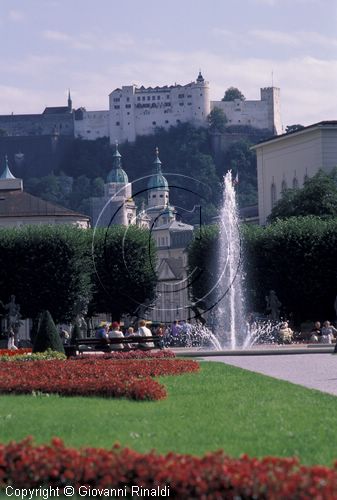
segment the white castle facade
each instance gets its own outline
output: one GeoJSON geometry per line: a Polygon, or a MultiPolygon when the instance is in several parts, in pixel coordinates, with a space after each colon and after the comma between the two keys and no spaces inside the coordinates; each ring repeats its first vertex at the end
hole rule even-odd
{"type": "Polygon", "coordinates": [[[199,126],[208,126],[207,117],[212,109],[219,108],[223,110],[228,120],[227,125],[248,125],[262,129],[268,129],[276,135],[282,133],[280,106],[280,89],[275,87],[262,88],[260,100],[210,101],[210,87],[199,71],[196,81],[183,85],[175,85],[159,87],[148,87],[132,85],[123,86],[112,91],[109,96],[109,111],[86,111],[83,107],[74,112],[74,125],[75,137],[92,140],[102,137],[109,137],[112,145],[116,140],[120,143],[125,141],[134,142],[138,136],[153,134],[158,127],[168,129],[172,126],[187,122],[199,126]]]}

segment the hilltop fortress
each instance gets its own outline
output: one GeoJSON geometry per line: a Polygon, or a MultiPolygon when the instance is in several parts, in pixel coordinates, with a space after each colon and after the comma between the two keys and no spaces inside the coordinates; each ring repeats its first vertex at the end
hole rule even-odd
{"type": "Polygon", "coordinates": [[[282,130],[280,110],[280,89],[275,87],[261,88],[261,100],[210,101],[209,94],[209,85],[200,72],[196,80],[184,85],[175,85],[159,87],[148,87],[132,85],[123,86],[112,91],[109,96],[109,109],[102,111],[88,111],[83,107],[73,110],[69,91],[67,106],[53,107],[48,107],[40,114],[0,115],[0,128],[4,136],[65,136],[93,140],[103,137],[109,137],[112,144],[117,140],[121,143],[125,141],[134,142],[137,136],[153,134],[158,126],[167,129],[180,123],[188,122],[198,126],[207,126],[207,117],[212,109],[219,108],[223,110],[228,120],[227,125],[246,125],[261,129],[267,129],[275,135],[281,134],[282,130]]]}

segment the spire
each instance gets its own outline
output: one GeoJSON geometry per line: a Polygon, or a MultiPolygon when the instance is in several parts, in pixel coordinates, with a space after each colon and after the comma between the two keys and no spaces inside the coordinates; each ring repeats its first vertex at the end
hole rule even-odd
{"type": "Polygon", "coordinates": [[[8,158],[6,154],[5,156],[5,166],[4,170],[1,175],[0,178],[1,180],[8,179],[15,179],[15,178],[11,172],[9,168],[8,162],[8,158]]]}
{"type": "Polygon", "coordinates": [[[156,147],[155,152],[156,157],[153,163],[154,167],[155,173],[162,173],[161,168],[162,163],[161,162],[159,158],[159,149],[160,148],[156,147]]]}
{"type": "Polygon", "coordinates": [[[121,168],[121,158],[122,158],[118,150],[118,142],[116,139],[115,144],[115,151],[113,155],[113,168],[121,168]]]}
{"type": "Polygon", "coordinates": [[[70,93],[70,89],[68,89],[68,110],[71,111],[72,111],[72,101],[70,93]]]}

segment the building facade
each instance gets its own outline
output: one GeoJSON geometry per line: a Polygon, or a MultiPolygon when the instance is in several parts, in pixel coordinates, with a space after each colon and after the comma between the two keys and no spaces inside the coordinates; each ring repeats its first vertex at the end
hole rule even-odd
{"type": "Polygon", "coordinates": [[[209,84],[200,73],[195,81],[184,85],[175,85],[160,87],[138,87],[134,85],[125,86],[115,89],[109,96],[109,131],[111,144],[116,140],[120,142],[128,141],[133,143],[137,136],[153,134],[158,126],[167,129],[180,123],[187,122],[200,126],[207,126],[207,117],[210,111],[209,84]]]}
{"type": "Polygon", "coordinates": [[[211,101],[211,109],[218,108],[224,112],[228,120],[227,125],[247,125],[256,128],[269,130],[276,135],[282,134],[282,126],[280,104],[280,89],[275,87],[260,88],[261,96],[261,100],[244,100],[236,99],[233,101],[211,101]]]}
{"type": "Polygon", "coordinates": [[[254,146],[257,156],[259,222],[262,226],[267,223],[267,218],[276,202],[282,197],[282,192],[288,188],[301,188],[306,179],[316,174],[319,169],[330,171],[337,166],[337,121],[325,121],[305,127],[297,131],[272,138],[254,146]]]}

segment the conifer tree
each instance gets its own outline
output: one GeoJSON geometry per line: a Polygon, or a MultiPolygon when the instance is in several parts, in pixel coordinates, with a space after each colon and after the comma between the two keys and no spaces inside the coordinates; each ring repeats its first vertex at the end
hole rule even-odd
{"type": "Polygon", "coordinates": [[[83,337],[82,332],[77,322],[75,322],[75,324],[72,330],[71,337],[71,344],[74,344],[76,340],[84,338],[83,337]]]}
{"type": "Polygon", "coordinates": [[[46,310],[42,313],[37,334],[35,340],[33,348],[33,352],[44,352],[48,349],[59,352],[64,353],[64,348],[60,337],[58,333],[54,322],[48,310],[46,310]]]}

